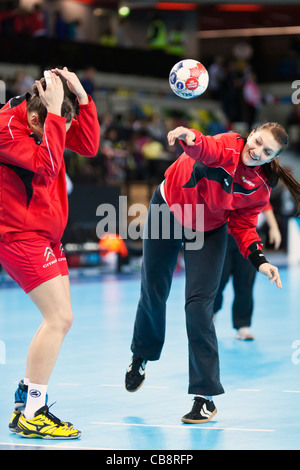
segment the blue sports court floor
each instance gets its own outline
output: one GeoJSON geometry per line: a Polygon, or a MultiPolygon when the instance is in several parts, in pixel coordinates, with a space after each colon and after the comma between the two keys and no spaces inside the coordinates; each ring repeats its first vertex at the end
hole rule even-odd
{"type": "Polygon", "coordinates": [[[0,449],[46,449],[171,450],[300,450],[300,330],[299,287],[300,267],[288,268],[282,267],[280,271],[283,285],[282,291],[270,284],[266,277],[258,274],[255,286],[256,303],[253,327],[255,342],[242,342],[235,339],[231,323],[230,309],[232,297],[231,283],[226,289],[224,306],[217,319],[216,327],[219,340],[222,382],[226,393],[214,399],[219,412],[211,422],[201,425],[185,425],[179,419],[192,407],[192,396],[187,395],[187,346],[184,315],[184,275],[175,274],[168,306],[166,343],[160,361],[147,364],[146,381],[139,391],[131,394],[124,390],[124,375],[131,356],[130,345],[136,306],[139,294],[139,275],[85,277],[72,279],[72,298],[75,321],[65,341],[48,389],[50,404],[55,402],[51,411],[61,419],[72,421],[82,432],[81,440],[70,441],[51,441],[21,438],[8,431],[8,425],[13,409],[13,398],[18,380],[23,377],[27,349],[40,320],[39,314],[24,293],[17,287],[0,287],[0,449]]]}

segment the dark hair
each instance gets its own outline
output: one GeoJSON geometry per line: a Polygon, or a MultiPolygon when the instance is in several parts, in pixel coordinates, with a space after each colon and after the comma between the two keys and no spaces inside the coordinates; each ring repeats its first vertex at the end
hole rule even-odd
{"type": "Polygon", "coordinates": [[[298,181],[291,175],[290,171],[286,170],[281,166],[277,157],[284,150],[288,147],[289,140],[288,135],[284,127],[279,124],[275,122],[266,122],[255,129],[255,131],[260,130],[269,130],[272,134],[274,138],[280,145],[280,149],[275,159],[270,162],[263,165],[262,169],[270,187],[275,187],[280,179],[283,182],[290,192],[296,204],[297,210],[300,213],[300,185],[298,181]]]}
{"type": "MultiPolygon", "coordinates": [[[[34,94],[32,96],[27,103],[27,111],[34,111],[38,114],[39,122],[43,125],[45,121],[47,114],[47,109],[43,104],[39,96],[38,88],[35,83],[32,88],[34,94]]],[[[75,114],[75,110],[71,101],[66,95],[64,98],[61,109],[61,115],[66,118],[68,123],[71,122],[75,114]]],[[[44,78],[40,79],[40,81],[44,90],[46,89],[46,82],[44,78]]]]}

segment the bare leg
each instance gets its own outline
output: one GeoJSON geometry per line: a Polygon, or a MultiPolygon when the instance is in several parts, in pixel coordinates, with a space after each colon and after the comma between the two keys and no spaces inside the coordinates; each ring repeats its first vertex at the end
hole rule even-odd
{"type": "Polygon", "coordinates": [[[55,364],[63,341],[72,324],[72,313],[69,280],[68,276],[59,276],[55,278],[47,281],[31,291],[28,295],[40,311],[43,317],[43,321],[32,341],[29,348],[28,353],[25,376],[29,378],[30,382],[47,385],[55,364]]]}

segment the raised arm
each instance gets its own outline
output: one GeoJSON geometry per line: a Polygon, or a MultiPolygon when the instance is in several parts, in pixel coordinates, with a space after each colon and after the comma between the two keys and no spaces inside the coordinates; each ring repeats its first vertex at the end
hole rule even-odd
{"type": "Polygon", "coordinates": [[[57,73],[66,79],[68,87],[72,93],[76,95],[79,106],[79,114],[77,115],[77,119],[73,119],[72,124],[67,133],[66,142],[66,147],[71,150],[84,156],[92,157],[96,155],[98,151],[100,138],[100,126],[98,118],[96,106],[91,97],[87,95],[79,79],[75,73],[71,72],[65,67],[62,69],[53,69],[53,72],[57,73]]]}
{"type": "MultiPolygon", "coordinates": [[[[200,161],[209,166],[220,166],[224,158],[228,158],[229,155],[234,155],[234,153],[229,151],[235,150],[234,149],[226,147],[226,139],[228,139],[228,134],[221,134],[217,136],[206,136],[197,130],[195,129],[190,129],[180,126],[169,132],[167,137],[169,145],[174,145],[177,138],[180,142],[186,155],[196,161],[200,161]]],[[[237,150],[236,154],[238,157],[239,153],[237,150]]]]}

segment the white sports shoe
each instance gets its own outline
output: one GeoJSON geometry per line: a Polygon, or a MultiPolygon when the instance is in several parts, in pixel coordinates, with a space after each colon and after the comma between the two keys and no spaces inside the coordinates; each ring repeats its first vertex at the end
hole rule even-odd
{"type": "Polygon", "coordinates": [[[251,341],[254,340],[254,337],[251,332],[249,327],[242,327],[240,328],[239,328],[235,337],[236,337],[236,339],[247,341],[251,341]]]}

